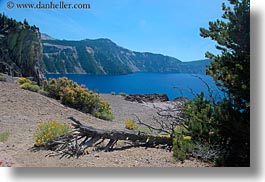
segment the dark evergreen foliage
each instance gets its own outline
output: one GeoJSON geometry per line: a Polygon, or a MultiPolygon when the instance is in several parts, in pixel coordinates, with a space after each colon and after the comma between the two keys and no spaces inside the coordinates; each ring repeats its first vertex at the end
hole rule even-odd
{"type": "Polygon", "coordinates": [[[41,66],[42,64],[42,48],[40,38],[40,34],[38,28],[34,26],[29,26],[28,22],[24,19],[24,23],[18,22],[11,18],[9,18],[3,14],[0,14],[0,72],[6,73],[13,76],[34,77],[32,78],[40,84],[44,76],[43,75],[43,70],[41,66]]]}
{"type": "Polygon", "coordinates": [[[228,7],[223,4],[224,15],[221,17],[224,19],[223,21],[219,20],[209,23],[209,29],[201,28],[201,37],[209,37],[217,42],[219,44],[215,47],[221,51],[221,55],[215,55],[211,53],[207,52],[206,56],[213,61],[207,71],[207,73],[213,77],[218,85],[222,87],[225,92],[226,92],[233,103],[235,109],[240,110],[245,110],[249,107],[250,99],[250,0],[239,0],[241,1],[230,0],[230,2],[234,8],[232,9],[228,7]]]}
{"type": "Polygon", "coordinates": [[[250,166],[250,4],[249,0],[228,0],[233,8],[228,7],[223,4],[224,15],[222,16],[223,20],[218,20],[209,23],[209,29],[201,28],[201,37],[209,37],[217,42],[216,48],[221,51],[221,55],[215,55],[211,53],[207,52],[205,56],[212,60],[211,64],[207,70],[207,74],[211,75],[217,83],[227,95],[225,99],[217,103],[204,99],[203,95],[200,95],[187,105],[186,116],[188,128],[191,133],[193,140],[201,145],[208,145],[215,150],[218,150],[216,160],[216,165],[223,166],[250,166]]]}
{"type": "Polygon", "coordinates": [[[222,156],[224,165],[229,166],[250,166],[250,0],[231,0],[229,1],[233,8],[228,7],[223,4],[224,13],[222,17],[223,21],[219,20],[209,23],[209,29],[201,29],[201,36],[205,37],[209,37],[217,42],[219,44],[215,47],[221,51],[221,55],[215,55],[208,52],[205,55],[213,61],[207,71],[207,73],[213,77],[218,85],[227,93],[228,98],[218,105],[218,113],[220,125],[220,132],[221,140],[224,141],[225,147],[225,154],[222,156]]]}
{"type": "Polygon", "coordinates": [[[223,4],[224,15],[222,16],[223,20],[218,20],[209,23],[209,29],[201,28],[201,37],[209,37],[217,42],[216,48],[221,51],[221,55],[215,55],[211,53],[207,52],[206,57],[213,60],[207,70],[207,74],[211,75],[214,79],[219,87],[226,93],[226,98],[218,102],[213,99],[206,100],[203,94],[198,95],[191,101],[187,103],[185,113],[186,120],[185,121],[186,128],[190,135],[194,144],[193,155],[201,157],[205,159],[211,159],[215,160],[217,166],[237,166],[239,167],[250,166],[250,4],[249,0],[228,0],[233,8],[228,7],[223,4]]]}

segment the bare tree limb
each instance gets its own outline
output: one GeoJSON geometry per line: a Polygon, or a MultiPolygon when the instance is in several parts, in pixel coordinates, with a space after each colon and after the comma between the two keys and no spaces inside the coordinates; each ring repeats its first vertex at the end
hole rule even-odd
{"type": "Polygon", "coordinates": [[[142,132],[130,131],[107,130],[97,129],[84,125],[79,121],[72,117],[68,118],[73,121],[72,126],[74,127],[74,131],[50,141],[44,143],[40,145],[36,145],[31,149],[34,151],[41,149],[50,150],[57,152],[57,156],[61,158],[66,157],[75,157],[77,158],[84,154],[86,149],[89,147],[94,147],[102,143],[105,139],[109,140],[107,144],[104,148],[105,151],[109,151],[113,149],[118,140],[130,141],[139,145],[136,146],[154,147],[158,145],[163,145],[167,147],[172,147],[172,138],[168,137],[162,137],[157,135],[147,134],[142,132]]]}

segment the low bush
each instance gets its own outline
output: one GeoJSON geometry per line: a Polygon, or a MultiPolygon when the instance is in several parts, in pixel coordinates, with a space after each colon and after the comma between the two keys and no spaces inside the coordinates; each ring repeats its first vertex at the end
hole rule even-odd
{"type": "Polygon", "coordinates": [[[187,103],[185,109],[185,116],[186,120],[185,122],[192,134],[192,137],[197,141],[203,144],[211,144],[216,143],[219,137],[218,134],[218,122],[216,118],[216,108],[213,103],[209,100],[205,99],[204,94],[202,93],[200,94],[199,94],[192,100],[187,103]]]}
{"type": "Polygon", "coordinates": [[[47,92],[48,96],[55,99],[59,100],[65,105],[76,109],[80,111],[85,113],[89,113],[95,116],[96,117],[107,120],[112,120],[114,117],[111,111],[111,109],[110,105],[97,94],[93,92],[88,90],[85,86],[82,85],[80,86],[76,83],[71,80],[69,80],[66,78],[60,78],[56,79],[44,80],[44,91],[47,92]]]}
{"type": "Polygon", "coordinates": [[[173,141],[173,155],[178,159],[182,160],[190,154],[192,153],[195,157],[199,157],[205,160],[210,160],[208,159],[215,160],[209,155],[205,155],[205,150],[206,148],[215,153],[215,148],[217,144],[220,140],[219,133],[218,121],[216,113],[216,107],[212,101],[205,99],[204,94],[202,93],[196,96],[193,100],[187,102],[185,106],[185,123],[182,125],[178,125],[175,130],[175,137],[173,141]]]}
{"type": "Polygon", "coordinates": [[[183,161],[184,160],[187,158],[188,154],[191,154],[194,147],[194,145],[193,141],[192,141],[190,136],[176,136],[173,141],[173,156],[179,160],[183,161]]]}
{"type": "Polygon", "coordinates": [[[63,135],[71,131],[71,127],[70,126],[66,124],[62,124],[54,121],[49,121],[51,122],[43,122],[37,125],[36,132],[35,130],[34,137],[34,145],[39,145],[43,143],[47,142],[63,135]]]}
{"type": "Polygon", "coordinates": [[[130,120],[126,120],[125,123],[125,128],[131,130],[136,130],[138,127],[136,123],[134,121],[130,120]]]}
{"type": "Polygon", "coordinates": [[[179,124],[181,125],[176,126],[174,133],[173,144],[173,156],[178,160],[182,161],[186,159],[189,154],[191,154],[194,147],[194,143],[191,136],[190,135],[189,137],[190,133],[188,129],[188,126],[184,124],[183,125],[179,124]]]}
{"type": "Polygon", "coordinates": [[[6,78],[4,74],[0,73],[0,81],[1,81],[5,82],[6,80],[6,78]]]}
{"type": "Polygon", "coordinates": [[[5,133],[0,133],[0,142],[4,142],[7,141],[10,135],[10,132],[3,132],[5,133]]]}
{"type": "Polygon", "coordinates": [[[101,119],[107,120],[111,120],[115,118],[114,117],[111,111],[111,109],[110,105],[101,98],[99,100],[99,107],[97,111],[95,112],[95,116],[101,119]]]}
{"type": "Polygon", "coordinates": [[[153,130],[151,128],[147,127],[139,127],[138,126],[137,131],[144,133],[148,133],[149,134],[153,132],[153,130]]]}
{"type": "Polygon", "coordinates": [[[120,92],[119,95],[124,97],[128,95],[127,94],[122,92],[120,92]]]}
{"type": "Polygon", "coordinates": [[[21,83],[20,88],[34,92],[39,92],[40,88],[39,86],[28,82],[26,82],[22,84],[21,83]]]}
{"type": "Polygon", "coordinates": [[[19,78],[18,78],[17,82],[21,85],[25,83],[32,83],[32,81],[26,78],[22,77],[21,77],[19,78]]]}
{"type": "Polygon", "coordinates": [[[23,89],[28,90],[34,92],[38,92],[40,91],[40,87],[36,84],[34,83],[30,80],[26,78],[22,77],[21,77],[16,81],[20,84],[20,88],[23,89]]]}

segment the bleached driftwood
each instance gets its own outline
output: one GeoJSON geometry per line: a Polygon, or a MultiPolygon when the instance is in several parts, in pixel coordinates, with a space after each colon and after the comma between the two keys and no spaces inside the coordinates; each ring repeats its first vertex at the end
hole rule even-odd
{"type": "Polygon", "coordinates": [[[71,117],[68,118],[72,120],[73,131],[65,135],[60,137],[37,146],[33,146],[33,150],[43,149],[56,151],[58,155],[62,158],[63,157],[78,157],[84,154],[85,150],[89,147],[97,146],[102,143],[106,140],[108,140],[107,144],[103,150],[106,151],[110,151],[119,140],[124,140],[129,141],[133,143],[147,147],[154,147],[160,145],[168,146],[172,146],[172,139],[173,138],[159,135],[153,135],[141,132],[125,130],[108,130],[98,129],[84,125],[79,121],[71,117]]]}

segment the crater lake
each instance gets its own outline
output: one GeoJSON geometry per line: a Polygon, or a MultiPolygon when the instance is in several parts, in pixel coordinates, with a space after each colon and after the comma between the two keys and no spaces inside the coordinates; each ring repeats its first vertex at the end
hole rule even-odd
{"type": "Polygon", "coordinates": [[[178,97],[194,98],[196,94],[204,92],[206,97],[209,98],[209,91],[207,85],[209,86],[211,91],[213,92],[214,98],[218,100],[223,94],[220,89],[219,90],[211,76],[199,74],[168,73],[148,73],[138,72],[134,73],[125,75],[100,75],[78,74],[46,74],[46,79],[53,78],[66,77],[76,82],[81,85],[82,84],[86,85],[87,88],[98,93],[113,93],[117,94],[121,93],[132,94],[167,94],[170,101],[178,97]]]}

